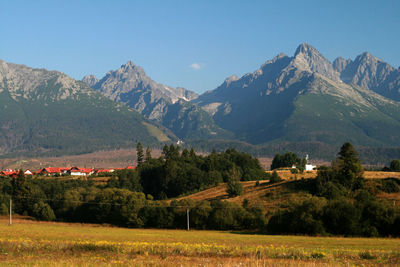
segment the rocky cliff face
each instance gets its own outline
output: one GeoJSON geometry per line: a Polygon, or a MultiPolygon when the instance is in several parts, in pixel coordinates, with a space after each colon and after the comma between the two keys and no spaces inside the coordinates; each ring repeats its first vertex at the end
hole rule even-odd
{"type": "Polygon", "coordinates": [[[88,86],[92,87],[99,81],[97,77],[94,75],[87,75],[83,77],[82,81],[88,85],[88,86]]]}
{"type": "Polygon", "coordinates": [[[297,48],[291,63],[296,68],[309,71],[309,72],[313,72],[318,73],[326,77],[336,81],[340,80],[339,74],[334,68],[330,62],[317,50],[309,44],[302,44],[297,48]]]}
{"type": "Polygon", "coordinates": [[[147,76],[143,69],[130,61],[115,71],[110,71],[100,80],[90,86],[104,95],[115,101],[125,103],[145,115],[150,116],[150,114],[155,115],[155,109],[163,109],[155,103],[174,103],[181,99],[188,101],[195,99],[198,95],[195,93],[182,88],[173,88],[157,83],[147,76]],[[146,108],[150,105],[152,108],[146,108]]]}
{"type": "Polygon", "coordinates": [[[44,69],[35,69],[22,65],[7,63],[0,60],[0,92],[7,91],[14,100],[18,101],[22,99],[31,100],[36,100],[41,99],[54,101],[63,100],[69,98],[78,98],[80,93],[93,94],[94,92],[85,86],[84,87],[77,81],[58,71],[48,71],[44,69]],[[48,85],[53,85],[57,86],[57,90],[45,90],[48,85]]]}
{"type": "Polygon", "coordinates": [[[333,66],[340,74],[341,80],[346,83],[355,85],[372,90],[386,97],[399,101],[400,99],[400,71],[391,66],[380,59],[373,56],[370,53],[366,52],[356,57],[354,61],[350,59],[346,60],[339,58],[335,60],[333,66]]]}

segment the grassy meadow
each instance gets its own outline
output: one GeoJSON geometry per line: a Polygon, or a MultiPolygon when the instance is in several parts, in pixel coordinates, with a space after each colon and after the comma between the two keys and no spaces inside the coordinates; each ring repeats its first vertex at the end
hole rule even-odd
{"type": "Polygon", "coordinates": [[[13,225],[9,226],[5,217],[0,220],[0,266],[19,266],[23,265],[36,266],[102,266],[106,265],[125,266],[297,266],[322,265],[326,266],[349,265],[400,265],[400,239],[386,238],[354,238],[332,237],[280,236],[259,235],[218,231],[198,231],[139,229],[131,229],[94,225],[40,222],[21,219],[15,219],[13,225]]]}

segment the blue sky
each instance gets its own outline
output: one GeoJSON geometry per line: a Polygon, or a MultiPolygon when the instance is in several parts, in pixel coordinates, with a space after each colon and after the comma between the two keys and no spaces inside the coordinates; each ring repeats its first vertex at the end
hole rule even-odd
{"type": "Polygon", "coordinates": [[[99,79],[109,70],[116,69],[129,60],[143,67],[147,74],[157,82],[176,87],[181,86],[200,93],[217,87],[229,76],[235,74],[239,76],[257,69],[266,61],[281,52],[292,55],[299,44],[305,42],[310,43],[331,61],[338,56],[353,58],[366,50],[397,68],[400,64],[400,1],[359,1],[355,0],[349,1],[234,1],[194,1],[189,0],[175,1],[121,1],[84,0],[78,1],[40,1],[0,0],[0,60],[60,71],[80,80],[85,74],[95,74],[99,79]]]}

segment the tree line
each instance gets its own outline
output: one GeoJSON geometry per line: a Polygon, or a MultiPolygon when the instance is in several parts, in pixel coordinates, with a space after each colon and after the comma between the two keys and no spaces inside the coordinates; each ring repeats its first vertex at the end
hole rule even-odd
{"type": "Polygon", "coordinates": [[[0,212],[7,215],[9,198],[13,198],[15,212],[44,220],[53,220],[74,222],[105,223],[126,227],[186,228],[186,210],[190,210],[190,223],[193,228],[202,229],[233,230],[252,230],[272,234],[344,235],[349,236],[400,236],[400,211],[398,207],[375,197],[380,192],[399,192],[400,181],[396,179],[379,180],[371,182],[363,179],[363,170],[357,153],[350,143],[345,143],[341,148],[337,158],[330,167],[320,168],[317,178],[290,182],[285,184],[296,192],[305,192],[311,196],[286,208],[270,211],[262,205],[250,204],[246,199],[241,203],[233,203],[221,200],[207,201],[196,201],[189,199],[168,201],[167,199],[200,190],[224,182],[235,184],[240,181],[270,178],[271,182],[279,179],[276,173],[267,178],[257,159],[247,154],[231,149],[218,153],[214,151],[206,156],[196,154],[194,150],[182,149],[173,145],[165,146],[161,157],[152,159],[150,148],[145,154],[138,145],[138,155],[139,163],[136,170],[122,170],[115,172],[106,184],[97,184],[92,180],[67,180],[28,178],[21,171],[17,179],[0,179],[0,212]]]}

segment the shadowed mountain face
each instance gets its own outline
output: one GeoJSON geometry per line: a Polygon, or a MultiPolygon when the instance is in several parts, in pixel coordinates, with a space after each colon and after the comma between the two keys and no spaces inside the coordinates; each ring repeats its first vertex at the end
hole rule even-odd
{"type": "Polygon", "coordinates": [[[257,70],[240,78],[234,77],[229,78],[219,87],[202,95],[193,101],[210,114],[218,125],[234,133],[236,138],[255,144],[271,142],[321,142],[331,144],[339,144],[349,140],[358,145],[370,146],[398,145],[400,138],[398,134],[400,127],[400,106],[398,102],[387,99],[374,92],[379,88],[388,89],[383,84],[387,83],[388,77],[393,77],[397,70],[369,55],[361,55],[354,61],[337,59],[333,65],[314,48],[307,44],[302,44],[297,49],[293,57],[280,54],[272,60],[268,61],[257,70]],[[374,85],[375,91],[370,90],[374,85]]]}
{"type": "Polygon", "coordinates": [[[61,154],[70,153],[81,153],[100,149],[113,148],[124,146],[133,146],[139,140],[146,143],[153,144],[158,143],[160,136],[168,138],[162,131],[145,119],[139,114],[121,104],[116,103],[104,97],[83,83],[75,80],[62,73],[55,71],[48,71],[44,69],[35,69],[20,65],[0,61],[0,154],[4,154],[17,152],[61,154]]]}
{"type": "Polygon", "coordinates": [[[114,101],[124,103],[128,106],[133,108],[149,119],[157,122],[163,125],[169,129],[177,136],[182,139],[223,138],[231,137],[231,134],[217,126],[209,115],[200,108],[189,102],[199,96],[195,93],[182,88],[174,88],[159,84],[149,78],[141,67],[134,65],[130,60],[127,64],[123,65],[117,70],[108,72],[102,79],[93,84],[96,79],[93,75],[84,76],[83,81],[107,97],[114,101]]]}

